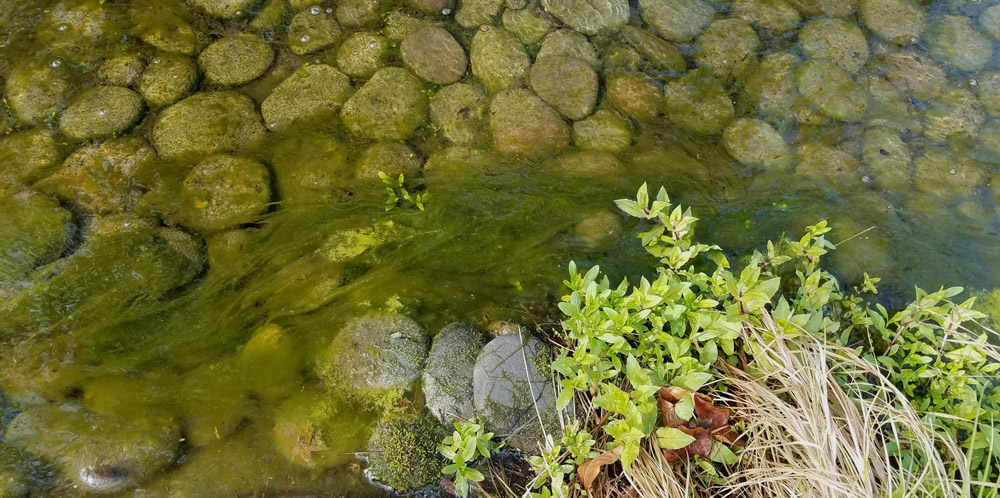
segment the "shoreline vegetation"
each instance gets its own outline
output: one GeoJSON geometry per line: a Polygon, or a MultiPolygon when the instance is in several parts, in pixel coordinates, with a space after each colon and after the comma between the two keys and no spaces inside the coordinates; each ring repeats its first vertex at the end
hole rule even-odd
{"type": "MultiPolygon", "coordinates": [[[[527,457],[534,475],[523,492],[502,484],[502,491],[485,496],[575,497],[580,496],[687,497],[714,496],[779,497],[820,496],[923,497],[996,496],[1000,493],[1000,396],[996,384],[1000,347],[988,315],[976,310],[976,297],[955,301],[964,289],[952,287],[929,293],[916,288],[916,300],[895,313],[872,301],[878,279],[867,276],[858,287],[845,287],[821,266],[822,257],[837,247],[825,237],[830,230],[824,221],[808,227],[800,239],[783,239],[732,263],[720,247],[696,243],[694,230],[697,220],[688,209],[672,205],[664,188],[652,199],[644,183],[634,199],[617,200],[620,210],[647,223],[650,229],[639,235],[645,249],[660,261],[654,272],[633,286],[627,280],[615,287],[596,265],[585,271],[570,263],[560,332],[549,338],[560,351],[551,365],[559,384],[558,409],[575,404],[580,420],[561,419],[562,434],[547,433],[535,456],[527,457]]],[[[466,469],[466,464],[493,454],[500,446],[476,422],[460,421],[439,449],[451,463],[443,473],[456,472],[457,495],[466,495],[471,481],[503,482],[506,476],[491,465],[492,476],[466,469]]]]}

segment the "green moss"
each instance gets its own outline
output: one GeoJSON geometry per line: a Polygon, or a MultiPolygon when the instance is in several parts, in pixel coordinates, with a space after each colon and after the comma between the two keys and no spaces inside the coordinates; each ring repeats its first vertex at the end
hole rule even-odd
{"type": "Polygon", "coordinates": [[[376,429],[369,442],[368,450],[371,471],[376,479],[399,491],[414,490],[434,482],[438,479],[445,460],[437,453],[437,446],[446,433],[437,422],[425,417],[416,419],[397,419],[382,425],[376,429]]]}

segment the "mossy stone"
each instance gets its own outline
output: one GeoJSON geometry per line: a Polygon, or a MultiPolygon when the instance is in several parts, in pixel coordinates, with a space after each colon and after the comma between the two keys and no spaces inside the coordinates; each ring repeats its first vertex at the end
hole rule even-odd
{"type": "Polygon", "coordinates": [[[660,38],[646,30],[635,26],[623,26],[619,31],[628,43],[654,68],[660,71],[682,72],[686,69],[687,63],[681,51],[672,44],[660,38]]]}
{"type": "Polygon", "coordinates": [[[193,25],[194,17],[179,0],[137,0],[128,3],[128,11],[140,39],[159,50],[166,52],[172,52],[190,56],[196,55],[204,45],[205,35],[193,25]]]}
{"type": "Polygon", "coordinates": [[[587,248],[599,248],[621,235],[623,228],[623,223],[620,215],[606,210],[600,210],[589,214],[575,224],[573,228],[573,233],[587,248]]]}
{"type": "Polygon", "coordinates": [[[810,105],[824,115],[837,120],[849,122],[862,120],[868,109],[870,97],[866,90],[843,69],[832,61],[821,59],[805,60],[796,73],[796,80],[799,91],[810,105]]]}
{"type": "Polygon", "coordinates": [[[531,64],[530,59],[522,43],[514,35],[501,28],[491,27],[486,30],[481,30],[477,32],[472,41],[470,53],[470,59],[472,72],[490,93],[497,92],[508,88],[523,86],[527,77],[531,64]]]}
{"type": "Polygon", "coordinates": [[[606,95],[608,100],[617,108],[633,119],[640,122],[649,122],[659,114],[660,102],[664,96],[660,87],[650,78],[643,74],[622,74],[614,77],[607,85],[606,95]]]}
{"type": "Polygon", "coordinates": [[[820,18],[808,22],[798,33],[799,43],[806,55],[815,59],[829,59],[850,73],[857,73],[866,63],[869,57],[868,39],[858,26],[842,19],[830,18],[820,18]]]}
{"type": "Polygon", "coordinates": [[[165,157],[198,156],[234,151],[261,137],[265,132],[252,100],[241,94],[233,92],[203,92],[187,98],[167,108],[161,112],[152,130],[152,141],[160,155],[165,157]]]}
{"type": "Polygon", "coordinates": [[[809,177],[819,181],[826,185],[839,189],[855,188],[861,186],[864,174],[859,161],[855,157],[844,151],[819,142],[808,142],[798,146],[795,153],[796,164],[795,169],[795,174],[809,177]]]}
{"type": "Polygon", "coordinates": [[[258,162],[251,159],[222,155],[210,157],[198,163],[185,177],[181,192],[182,217],[186,225],[195,229],[206,232],[217,231],[253,221],[266,209],[270,201],[270,176],[266,167],[258,162]]]}
{"type": "Polygon", "coordinates": [[[911,93],[913,97],[922,100],[932,100],[940,96],[943,89],[947,87],[948,81],[945,71],[930,56],[909,50],[902,50],[878,56],[873,62],[874,73],[882,76],[902,91],[911,93]]]}
{"type": "Polygon", "coordinates": [[[492,25],[494,20],[500,13],[504,0],[462,0],[455,15],[455,20],[462,28],[478,28],[492,25]]]}
{"type": "Polygon", "coordinates": [[[138,83],[145,67],[144,61],[137,55],[124,55],[105,59],[98,67],[96,73],[98,83],[104,85],[127,87],[131,87],[138,83]]]}
{"type": "Polygon", "coordinates": [[[381,17],[392,3],[390,0],[341,0],[337,2],[336,13],[336,17],[342,27],[346,29],[354,29],[372,27],[381,21],[381,17]]]}
{"type": "Polygon", "coordinates": [[[302,67],[291,74],[280,84],[273,91],[261,104],[261,113],[268,128],[274,131],[283,130],[298,121],[317,121],[330,119],[336,116],[352,90],[349,78],[332,66],[321,64],[315,64],[302,67]]]}
{"type": "Polygon", "coordinates": [[[828,15],[834,17],[846,17],[857,12],[858,8],[858,0],[787,0],[789,4],[799,10],[803,15],[812,17],[824,15],[828,15]]]}
{"type": "Polygon", "coordinates": [[[979,18],[981,29],[995,39],[1000,40],[1000,5],[995,5],[988,8],[980,14],[979,18]]]}
{"type": "Polygon", "coordinates": [[[0,170],[0,185],[4,185],[14,188],[18,188],[23,184],[30,184],[48,175],[57,164],[61,156],[55,141],[50,132],[43,128],[35,128],[17,132],[4,136],[0,136],[0,162],[3,166],[0,170]]]}
{"type": "Polygon", "coordinates": [[[386,66],[390,43],[388,39],[380,35],[368,32],[358,32],[350,35],[340,45],[337,52],[337,66],[345,74],[353,77],[368,78],[380,69],[386,66]]]}
{"type": "Polygon", "coordinates": [[[401,56],[405,64],[418,76],[432,83],[443,85],[451,84],[457,81],[464,75],[467,65],[466,53],[462,47],[449,32],[442,28],[435,26],[426,26],[404,38],[400,47],[401,56]]]}
{"type": "Polygon", "coordinates": [[[51,118],[64,107],[66,96],[72,86],[62,66],[56,67],[40,64],[34,65],[22,63],[15,65],[8,75],[4,89],[7,96],[7,102],[17,119],[19,124],[23,126],[37,126],[51,118]]]}
{"type": "Polygon", "coordinates": [[[455,6],[456,0],[406,0],[406,3],[410,6],[426,14],[433,15],[446,15],[444,12],[453,10],[455,6]]]}
{"type": "Polygon", "coordinates": [[[445,327],[435,335],[431,347],[422,375],[422,386],[428,411],[445,425],[460,420],[471,420],[475,417],[472,388],[473,371],[477,357],[488,339],[484,332],[466,323],[458,322],[445,327]]]}
{"type": "Polygon", "coordinates": [[[5,255],[0,261],[0,289],[13,281],[25,277],[38,266],[54,261],[68,248],[72,231],[72,215],[53,198],[45,195],[28,193],[0,200],[0,254],[5,255]]]}
{"type": "Polygon", "coordinates": [[[311,54],[327,48],[339,42],[343,33],[340,26],[333,14],[327,13],[323,8],[316,11],[307,9],[299,12],[292,19],[288,27],[287,42],[289,49],[297,55],[311,54]]]}
{"type": "Polygon", "coordinates": [[[412,177],[418,174],[422,163],[419,155],[410,147],[404,143],[391,141],[387,142],[380,142],[373,144],[363,151],[355,162],[355,176],[359,178],[379,178],[379,172],[383,172],[393,178],[397,178],[401,174],[407,177],[412,177]]]}
{"type": "Polygon", "coordinates": [[[976,76],[975,81],[974,89],[981,103],[983,110],[994,116],[1000,116],[1000,72],[992,71],[985,71],[976,76]]]}
{"type": "Polygon", "coordinates": [[[248,14],[250,10],[260,3],[260,0],[191,0],[192,4],[206,13],[211,16],[227,19],[233,19],[242,17],[248,14]]]}
{"type": "Polygon", "coordinates": [[[293,15],[293,10],[287,0],[264,0],[261,7],[249,25],[251,30],[260,34],[269,40],[274,39],[279,32],[284,29],[287,24],[288,19],[293,15]]]}
{"type": "Polygon", "coordinates": [[[787,117],[793,115],[793,107],[800,98],[796,84],[795,70],[800,63],[800,59],[795,55],[784,52],[765,54],[757,67],[749,72],[745,81],[741,98],[763,115],[787,117]]]}
{"type": "Polygon", "coordinates": [[[163,107],[175,103],[193,92],[199,79],[199,73],[197,65],[193,59],[180,54],[172,54],[166,53],[155,56],[143,74],[140,82],[139,91],[150,107],[163,107]]]}
{"type": "Polygon", "coordinates": [[[272,167],[274,173],[278,199],[284,204],[311,202],[329,199],[337,187],[349,177],[348,158],[348,148],[344,143],[329,134],[317,132],[313,133],[299,133],[286,137],[268,147],[272,167]]]}
{"type": "Polygon", "coordinates": [[[915,43],[922,35],[926,26],[926,16],[921,6],[911,0],[861,0],[860,6],[861,16],[867,26],[876,34],[886,40],[896,44],[903,45],[915,43]]]}
{"type": "Polygon", "coordinates": [[[365,451],[369,431],[367,425],[359,420],[361,413],[338,396],[321,392],[307,391],[294,394],[283,401],[277,409],[272,432],[273,443],[278,452],[292,464],[314,469],[326,469],[347,464],[352,458],[352,453],[365,451]]]}
{"type": "Polygon", "coordinates": [[[598,73],[584,60],[570,57],[566,58],[545,57],[537,60],[531,69],[530,76],[531,86],[535,93],[569,119],[577,120],[585,118],[592,112],[596,104],[598,89],[598,73]]]}
{"type": "Polygon", "coordinates": [[[554,159],[553,163],[559,171],[576,175],[580,175],[596,177],[614,176],[622,173],[624,165],[613,153],[592,149],[585,149],[577,151],[570,151],[554,159]]]}
{"type": "Polygon", "coordinates": [[[575,57],[586,61],[593,66],[598,67],[600,64],[598,60],[597,53],[593,45],[588,41],[587,37],[575,31],[564,29],[551,32],[544,38],[535,59],[546,57],[575,57]]]}
{"type": "Polygon", "coordinates": [[[905,192],[909,190],[912,173],[911,153],[907,145],[894,130],[886,127],[873,127],[865,130],[863,136],[862,162],[868,168],[876,185],[897,192],[905,192]]]}
{"type": "Polygon", "coordinates": [[[489,101],[485,92],[478,85],[463,83],[456,83],[440,89],[432,98],[430,104],[430,118],[442,136],[453,143],[460,145],[477,143],[483,136],[485,129],[486,108],[489,101]]]}
{"type": "Polygon", "coordinates": [[[670,82],[665,88],[663,103],[665,113],[668,119],[681,128],[703,134],[719,134],[734,118],[735,110],[731,99],[719,82],[710,75],[694,70],[681,78],[670,82]]]}
{"type": "Polygon", "coordinates": [[[445,464],[443,457],[437,451],[437,447],[448,433],[432,420],[426,418],[402,419],[393,420],[376,427],[368,443],[369,469],[376,480],[398,491],[416,490],[437,481],[445,464]]]}
{"type": "Polygon", "coordinates": [[[725,19],[712,22],[696,40],[699,52],[695,54],[695,60],[698,66],[706,69],[717,78],[725,81],[733,79],[740,79],[757,61],[756,52],[760,50],[761,43],[756,33],[751,26],[744,21],[736,19],[725,19]]]}
{"type": "Polygon", "coordinates": [[[533,45],[539,42],[552,29],[552,24],[548,18],[540,15],[532,9],[506,9],[503,14],[501,20],[503,27],[510,32],[527,45],[533,45]]]}
{"type": "Polygon", "coordinates": [[[605,109],[596,112],[590,116],[573,124],[572,131],[573,144],[581,148],[598,150],[610,152],[624,152],[632,143],[632,134],[628,122],[617,112],[605,109]]]}
{"type": "Polygon", "coordinates": [[[722,137],[722,141],[725,148],[730,155],[746,167],[760,167],[779,170],[786,170],[791,166],[792,156],[790,148],[781,135],[771,126],[765,122],[758,119],[743,118],[736,121],[725,130],[722,137]]]}
{"type": "Polygon", "coordinates": [[[931,141],[940,142],[951,139],[972,138],[986,119],[979,100],[974,94],[964,89],[955,88],[944,93],[924,111],[924,137],[931,141]]]}
{"type": "Polygon", "coordinates": [[[938,198],[947,202],[960,198],[977,188],[986,185],[990,180],[993,173],[989,167],[963,154],[957,153],[947,147],[930,147],[919,157],[914,160],[914,185],[918,191],[938,198]]]}
{"type": "Polygon", "coordinates": [[[972,24],[969,19],[959,16],[947,15],[936,19],[929,24],[925,34],[925,38],[932,56],[939,61],[961,71],[977,71],[989,63],[993,57],[993,41],[979,32],[972,24]]]}
{"type": "Polygon", "coordinates": [[[401,42],[406,36],[417,31],[427,25],[434,24],[423,18],[402,10],[394,10],[386,16],[385,27],[379,32],[391,40],[401,42]]]}
{"type": "Polygon", "coordinates": [[[627,0],[542,0],[541,4],[547,11],[575,30],[588,35],[610,32],[628,22],[630,11],[627,0]]]}
{"type": "Polygon", "coordinates": [[[785,33],[796,29],[801,19],[799,12],[791,5],[783,0],[734,0],[730,9],[733,15],[762,29],[775,33],[785,33]]]}
{"type": "Polygon", "coordinates": [[[75,97],[63,112],[60,118],[60,130],[67,138],[80,141],[112,135],[123,132],[138,122],[145,107],[142,97],[134,91],[127,88],[111,86],[96,86],[85,90],[75,97]]]}
{"type": "Polygon", "coordinates": [[[156,159],[156,153],[143,139],[134,137],[124,137],[84,145],[68,156],[59,171],[35,184],[38,189],[56,196],[72,205],[75,209],[87,213],[105,214],[128,211],[142,193],[141,185],[136,182],[136,175],[156,159]]]}
{"type": "Polygon", "coordinates": [[[490,105],[490,127],[492,131],[494,147],[500,152],[519,154],[532,154],[556,151],[569,145],[570,137],[570,129],[559,113],[538,96],[526,89],[515,89],[502,92],[494,97],[490,105]]]}
{"type": "Polygon", "coordinates": [[[32,491],[40,486],[42,480],[33,475],[32,464],[28,455],[6,444],[0,444],[0,496],[7,498],[25,498],[31,495],[32,491]]]}
{"type": "Polygon", "coordinates": [[[388,67],[379,70],[353,95],[344,104],[341,114],[341,118],[347,128],[354,133],[363,137],[380,140],[404,140],[411,137],[427,118],[428,101],[421,82],[404,68],[388,67]]]}
{"type": "Polygon", "coordinates": [[[703,0],[639,0],[638,5],[642,19],[659,32],[660,36],[669,41],[682,43],[690,41],[702,32],[712,21],[715,15],[715,11],[711,4],[703,0]]]}
{"type": "Polygon", "coordinates": [[[275,56],[274,51],[269,44],[257,38],[249,36],[229,36],[217,40],[202,51],[198,58],[198,62],[208,82],[214,84],[224,86],[238,86],[249,82],[261,76],[271,67],[275,56]]]}

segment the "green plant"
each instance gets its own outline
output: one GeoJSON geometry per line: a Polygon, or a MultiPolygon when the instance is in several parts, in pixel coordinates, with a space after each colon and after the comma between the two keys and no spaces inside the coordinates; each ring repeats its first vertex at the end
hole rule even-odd
{"type": "Polygon", "coordinates": [[[421,192],[412,192],[404,186],[404,174],[400,173],[399,178],[394,178],[379,170],[378,175],[383,183],[387,185],[386,189],[388,194],[388,198],[385,204],[385,210],[389,211],[399,206],[404,202],[417,208],[422,212],[425,207],[425,202],[429,194],[425,191],[421,192]]]}
{"type": "Polygon", "coordinates": [[[455,475],[455,493],[461,497],[467,497],[470,489],[470,483],[483,481],[484,475],[479,471],[467,465],[481,457],[487,459],[503,446],[492,441],[494,433],[484,433],[483,425],[472,419],[472,421],[459,421],[454,423],[455,430],[451,436],[446,437],[438,447],[439,452],[451,462],[442,469],[442,475],[455,475]]]}

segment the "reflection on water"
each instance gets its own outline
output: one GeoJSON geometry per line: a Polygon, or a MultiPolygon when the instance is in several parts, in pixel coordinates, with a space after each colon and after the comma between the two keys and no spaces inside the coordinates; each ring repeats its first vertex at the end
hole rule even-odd
{"type": "Polygon", "coordinates": [[[837,0],[638,0],[629,14],[623,1],[345,0],[336,3],[295,0],[7,0],[0,12],[0,132],[0,335],[6,348],[0,360],[6,439],[0,447],[0,494],[61,493],[76,485],[108,493],[171,496],[331,493],[380,494],[352,464],[375,420],[420,408],[419,388],[390,407],[358,404],[322,381],[330,341],[348,320],[373,309],[403,312],[433,332],[458,319],[484,327],[498,320],[528,321],[549,317],[567,261],[600,264],[613,275],[635,276],[651,263],[635,245],[636,227],[615,212],[612,200],[632,194],[641,182],[663,186],[702,219],[702,237],[738,253],[825,217],[834,225],[832,269],[850,283],[866,272],[883,277],[883,299],[893,305],[919,285],[998,286],[1000,163],[1000,5],[993,1],[837,0]],[[402,193],[427,195],[423,211],[402,193]],[[379,171],[395,179],[390,199],[379,171]]]}

